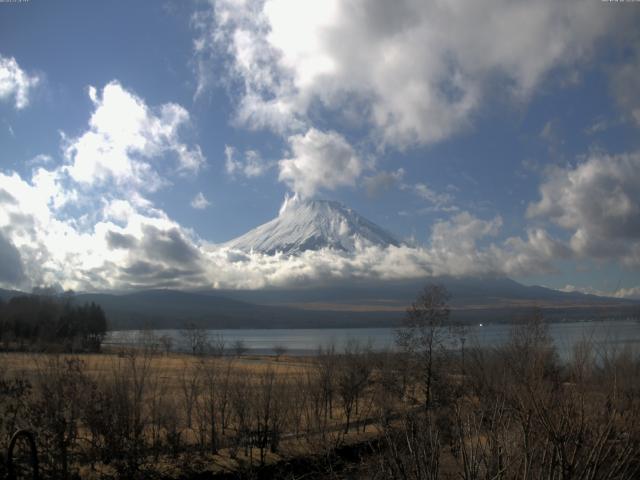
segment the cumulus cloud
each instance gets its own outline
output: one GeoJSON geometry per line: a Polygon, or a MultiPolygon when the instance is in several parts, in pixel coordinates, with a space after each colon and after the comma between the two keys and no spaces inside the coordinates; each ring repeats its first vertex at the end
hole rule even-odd
{"type": "Polygon", "coordinates": [[[545,179],[540,188],[540,200],[529,205],[527,214],[530,218],[539,217],[549,220],[571,233],[570,247],[577,256],[600,259],[614,259],[631,268],[640,268],[640,192],[637,187],[640,183],[640,151],[628,154],[610,155],[596,153],[574,167],[553,167],[548,170],[545,179]]]}
{"type": "Polygon", "coordinates": [[[67,140],[65,155],[69,163],[66,170],[74,181],[87,185],[102,184],[110,180],[121,186],[130,185],[148,190],[156,190],[166,183],[159,170],[158,160],[167,154],[177,157],[176,171],[181,172],[197,172],[206,161],[198,145],[189,146],[180,140],[180,129],[190,121],[189,113],[179,105],[170,102],[154,108],[150,107],[139,97],[123,88],[116,80],[105,85],[100,96],[94,87],[89,87],[89,95],[95,107],[89,122],[89,129],[79,137],[67,140]]]}
{"type": "Polygon", "coordinates": [[[87,131],[75,139],[63,136],[64,160],[58,165],[50,156],[39,156],[29,162],[34,168],[29,179],[14,172],[0,173],[0,246],[4,276],[0,281],[27,288],[42,285],[57,285],[82,290],[161,286],[207,285],[199,263],[199,238],[175,222],[143,195],[165,184],[164,175],[196,171],[205,163],[199,147],[185,144],[180,131],[189,121],[189,115],[181,106],[169,103],[153,108],[114,81],[106,85],[102,92],[90,87],[88,93],[95,107],[87,131]]]}
{"type": "Polygon", "coordinates": [[[57,190],[38,187],[51,172],[41,171],[30,180],[24,180],[16,174],[0,174],[0,256],[11,260],[12,269],[4,271],[3,284],[32,286],[56,284],[77,290],[101,290],[164,287],[181,288],[255,288],[329,284],[337,280],[421,278],[434,275],[518,274],[544,270],[548,267],[531,253],[542,249],[530,239],[495,243],[502,223],[501,218],[481,219],[465,212],[433,225],[427,245],[419,247],[403,246],[375,247],[357,244],[354,251],[348,252],[329,249],[307,251],[295,256],[271,255],[240,251],[209,244],[170,218],[167,214],[139,195],[106,200],[89,214],[86,223],[63,215],[66,203],[75,202],[74,197],[61,185],[57,190]],[[513,257],[517,250],[524,250],[521,261],[508,263],[504,259],[513,257]]]}
{"type": "Polygon", "coordinates": [[[516,100],[527,99],[553,68],[573,65],[588,57],[596,41],[608,32],[619,12],[597,2],[543,0],[536,2],[515,2],[500,0],[480,3],[403,0],[392,4],[383,0],[332,1],[262,0],[212,0],[211,12],[200,12],[194,19],[198,34],[194,45],[200,90],[204,89],[211,78],[208,65],[212,55],[226,59],[232,72],[230,92],[239,92],[235,122],[254,128],[270,128],[281,133],[308,128],[310,112],[318,103],[337,113],[360,111],[360,121],[369,124],[378,142],[402,148],[443,140],[469,125],[474,112],[482,105],[485,92],[497,83],[508,90],[516,100]]]}
{"type": "Polygon", "coordinates": [[[10,175],[0,174],[0,191],[6,192],[2,197],[16,199],[0,202],[0,231],[6,241],[0,247],[3,252],[16,253],[4,244],[9,244],[19,251],[25,280],[20,285],[15,279],[14,286],[33,286],[59,284],[67,288],[85,290],[166,286],[182,287],[208,284],[201,273],[198,239],[143,198],[133,195],[128,199],[115,199],[106,201],[87,214],[86,222],[65,215],[64,210],[68,202],[77,203],[74,196],[64,186],[52,184],[56,188],[46,188],[46,180],[56,173],[40,170],[29,180],[24,180],[15,173],[10,175]]]}
{"type": "Polygon", "coordinates": [[[40,82],[40,78],[36,75],[30,75],[20,68],[15,58],[0,56],[0,100],[5,101],[13,101],[15,108],[19,110],[27,107],[30,101],[30,96],[33,90],[40,82]]]}
{"type": "Polygon", "coordinates": [[[636,299],[640,299],[640,286],[635,286],[637,287],[622,288],[616,291],[613,296],[620,298],[636,299]]]}
{"type": "Polygon", "coordinates": [[[280,174],[279,179],[284,182],[297,194],[304,197],[311,197],[320,189],[332,190],[340,186],[353,186],[364,168],[362,161],[346,139],[336,132],[324,132],[311,128],[304,135],[300,134],[289,137],[290,157],[279,161],[280,174]]]}
{"type": "Polygon", "coordinates": [[[232,146],[225,145],[225,172],[232,177],[241,175],[247,178],[253,178],[261,176],[274,166],[273,164],[264,160],[256,150],[246,150],[244,154],[244,158],[239,158],[236,148],[232,146]]]}
{"type": "Polygon", "coordinates": [[[572,252],[566,244],[550,235],[544,228],[529,228],[526,232],[526,238],[518,237],[510,237],[506,239],[502,247],[491,246],[492,251],[500,260],[502,272],[515,272],[519,275],[527,275],[537,272],[552,273],[556,272],[555,264],[559,260],[572,258],[572,252]]]}
{"type": "Polygon", "coordinates": [[[202,192],[199,192],[192,200],[190,204],[192,208],[199,210],[203,210],[210,206],[211,204],[206,198],[202,192]]]}
{"type": "Polygon", "coordinates": [[[25,181],[17,174],[0,174],[0,191],[6,192],[3,197],[15,200],[0,202],[0,229],[7,241],[20,251],[25,278],[35,285],[57,283],[57,275],[73,277],[73,271],[80,256],[75,255],[76,251],[87,250],[90,246],[86,238],[74,228],[70,221],[65,221],[58,218],[59,211],[74,198],[74,193],[61,187],[55,173],[40,169],[33,173],[31,181],[25,181]]]}

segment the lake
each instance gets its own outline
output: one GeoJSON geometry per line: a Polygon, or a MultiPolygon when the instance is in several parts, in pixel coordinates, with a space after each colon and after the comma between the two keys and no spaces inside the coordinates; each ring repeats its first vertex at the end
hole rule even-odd
{"type": "MultiPolygon", "coordinates": [[[[394,328],[346,328],[344,329],[242,329],[208,330],[208,334],[212,339],[219,335],[223,337],[228,349],[235,341],[242,340],[250,354],[274,354],[274,346],[283,346],[289,355],[310,355],[317,351],[319,346],[326,347],[334,345],[339,352],[349,340],[354,340],[378,350],[394,347],[394,328]]],[[[640,350],[640,323],[634,320],[611,320],[607,321],[573,322],[555,323],[549,324],[549,331],[561,357],[567,358],[577,342],[589,338],[598,345],[620,348],[627,346],[640,350]]],[[[483,347],[498,346],[508,340],[512,326],[507,324],[471,325],[466,334],[466,347],[479,346],[483,347]]],[[[162,330],[140,331],[111,331],[105,340],[106,344],[125,345],[140,344],[140,341],[151,333],[155,336],[167,335],[172,338],[175,350],[186,351],[186,342],[180,330],[162,330]]]]}

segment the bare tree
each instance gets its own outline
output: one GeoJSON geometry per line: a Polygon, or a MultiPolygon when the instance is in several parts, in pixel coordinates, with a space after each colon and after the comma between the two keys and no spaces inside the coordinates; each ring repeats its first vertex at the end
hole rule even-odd
{"type": "Polygon", "coordinates": [[[338,391],[342,404],[345,417],[345,421],[344,434],[349,432],[353,412],[358,413],[358,402],[369,382],[372,370],[372,367],[368,359],[367,350],[363,350],[356,341],[350,340],[345,347],[344,353],[338,373],[338,391]]]}
{"type": "Polygon", "coordinates": [[[199,364],[199,375],[202,379],[202,391],[197,404],[198,414],[203,434],[200,442],[202,446],[208,445],[211,453],[216,454],[219,448],[220,416],[221,397],[227,394],[223,377],[224,373],[217,359],[205,358],[199,364]]]}
{"type": "Polygon", "coordinates": [[[165,334],[159,337],[159,342],[162,347],[164,351],[165,355],[170,355],[168,354],[172,351],[173,345],[173,338],[169,335],[165,334]]]}
{"type": "Polygon", "coordinates": [[[436,480],[440,478],[440,459],[441,447],[438,429],[429,419],[431,413],[423,413],[422,416],[415,414],[407,415],[402,418],[399,428],[395,429],[388,429],[384,431],[380,444],[382,448],[378,456],[378,462],[370,477],[376,480],[388,479],[417,480],[436,480]]]}
{"type": "Polygon", "coordinates": [[[336,381],[335,374],[338,365],[334,344],[325,348],[320,347],[318,350],[317,361],[317,380],[320,386],[323,398],[324,420],[325,426],[328,419],[332,418],[333,406],[333,400],[336,388],[335,385],[336,381]]]}
{"type": "Polygon", "coordinates": [[[277,373],[270,368],[260,374],[256,380],[257,385],[253,389],[251,409],[251,427],[252,446],[259,447],[260,463],[264,465],[267,447],[275,454],[278,450],[284,416],[283,410],[285,391],[283,381],[277,377],[277,373]]]}
{"type": "Polygon", "coordinates": [[[226,342],[223,335],[219,333],[215,334],[210,342],[210,352],[212,356],[216,357],[220,357],[224,356],[226,347],[226,342]]]}
{"type": "Polygon", "coordinates": [[[73,451],[79,436],[79,421],[82,414],[82,397],[85,392],[86,378],[82,372],[85,366],[79,358],[65,358],[57,355],[52,357],[36,357],[37,367],[35,393],[31,399],[29,416],[32,424],[40,433],[38,440],[43,469],[52,477],[66,479],[73,475],[73,451]]]}
{"type": "Polygon", "coordinates": [[[247,353],[248,349],[245,342],[242,339],[238,339],[232,343],[232,349],[234,353],[237,357],[240,357],[247,353]]]}
{"type": "Polygon", "coordinates": [[[396,331],[396,343],[415,359],[420,373],[424,396],[424,403],[426,411],[430,408],[433,400],[433,388],[435,372],[434,364],[438,350],[444,346],[447,333],[444,327],[448,326],[450,311],[448,303],[450,296],[444,285],[429,284],[424,289],[413,304],[408,308],[404,321],[403,326],[396,331]]]}
{"type": "Polygon", "coordinates": [[[209,350],[208,334],[206,330],[192,322],[188,322],[184,326],[180,333],[183,338],[190,353],[194,355],[204,355],[209,350]]]}
{"type": "Polygon", "coordinates": [[[192,428],[193,415],[199,393],[201,389],[201,385],[200,370],[195,363],[191,363],[188,369],[186,365],[181,371],[179,381],[179,385],[185,413],[187,428],[192,428]]]}
{"type": "Polygon", "coordinates": [[[282,356],[286,354],[288,349],[285,345],[279,344],[277,344],[273,346],[273,350],[276,356],[276,360],[279,361],[282,356]]]}

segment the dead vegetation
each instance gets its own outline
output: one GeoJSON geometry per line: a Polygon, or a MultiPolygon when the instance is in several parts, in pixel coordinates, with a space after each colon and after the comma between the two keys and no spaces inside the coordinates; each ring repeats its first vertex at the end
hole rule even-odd
{"type": "Polygon", "coordinates": [[[21,427],[36,433],[43,478],[185,478],[202,473],[251,477],[292,459],[308,459],[279,471],[282,478],[461,479],[636,479],[640,469],[640,357],[628,349],[618,351],[586,341],[576,347],[570,362],[560,363],[542,318],[537,314],[514,328],[507,344],[484,350],[459,342],[457,350],[450,348],[450,337],[465,338],[463,330],[444,330],[448,310],[439,291],[430,291],[415,304],[399,340],[406,349],[396,352],[378,352],[352,341],[339,353],[334,348],[320,349],[314,357],[250,357],[220,344],[215,353],[204,354],[194,333],[195,355],[170,354],[162,342],[144,342],[140,348],[90,355],[0,353],[0,451],[5,451],[11,434],[21,427]],[[345,464],[340,454],[359,452],[345,464]]]}

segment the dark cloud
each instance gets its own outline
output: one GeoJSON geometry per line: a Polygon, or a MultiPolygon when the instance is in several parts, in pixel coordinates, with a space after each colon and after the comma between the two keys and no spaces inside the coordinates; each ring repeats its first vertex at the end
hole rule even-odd
{"type": "Polygon", "coordinates": [[[136,239],[132,235],[122,234],[113,231],[109,231],[106,237],[107,243],[110,249],[130,249],[135,247],[137,243],[136,239]]]}
{"type": "Polygon", "coordinates": [[[151,287],[155,288],[178,287],[183,288],[188,285],[195,286],[200,286],[208,284],[207,279],[199,267],[187,268],[181,268],[169,266],[159,262],[141,261],[137,261],[127,267],[121,268],[119,272],[119,280],[124,285],[140,287],[151,287]]]}
{"type": "Polygon", "coordinates": [[[150,260],[157,261],[167,264],[194,265],[197,261],[199,257],[199,252],[194,246],[183,237],[179,230],[175,228],[167,231],[163,231],[151,226],[145,226],[143,232],[142,249],[150,260]]]}
{"type": "Polygon", "coordinates": [[[133,276],[147,276],[155,272],[159,268],[153,264],[149,262],[143,261],[138,261],[127,267],[122,268],[122,271],[128,275],[133,276]]]}
{"type": "Polygon", "coordinates": [[[19,252],[15,246],[0,232],[0,282],[9,285],[16,286],[24,280],[24,273],[22,261],[19,252]]]}

